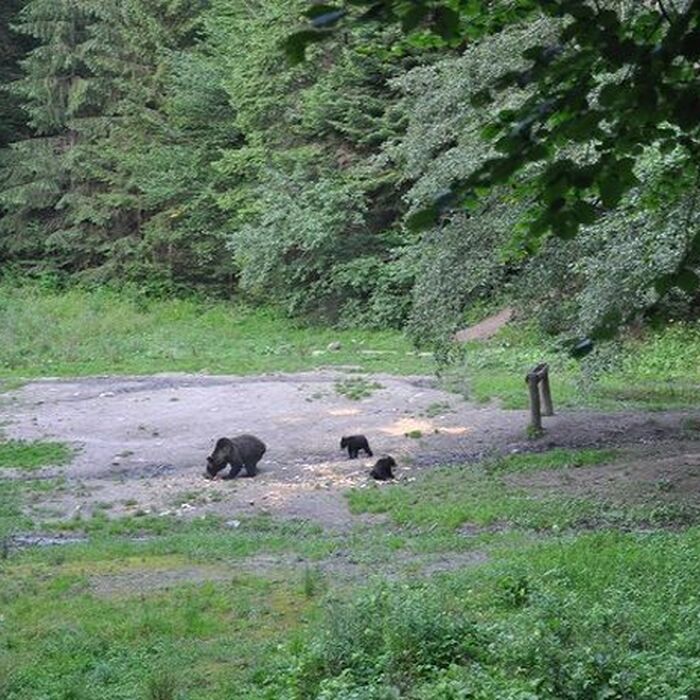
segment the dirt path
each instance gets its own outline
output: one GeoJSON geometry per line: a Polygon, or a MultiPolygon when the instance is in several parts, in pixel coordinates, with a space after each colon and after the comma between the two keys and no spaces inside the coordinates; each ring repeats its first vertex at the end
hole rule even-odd
{"type": "Polygon", "coordinates": [[[11,438],[61,440],[80,449],[71,466],[45,470],[41,474],[63,473],[67,487],[40,505],[63,517],[111,504],[110,513],[136,512],[175,513],[190,517],[213,511],[232,519],[262,511],[285,517],[313,518],[328,526],[342,528],[352,521],[342,493],[350,486],[373,487],[366,476],[372,459],[348,460],[338,447],[341,435],[364,432],[377,455],[391,453],[399,463],[398,476],[404,480],[433,465],[469,462],[490,453],[567,446],[642,444],[679,438],[682,413],[618,413],[565,412],[547,420],[545,437],[535,442],[525,439],[526,413],[519,411],[504,411],[494,406],[478,407],[437,388],[431,379],[415,377],[372,376],[367,379],[382,385],[369,396],[357,402],[337,393],[336,383],[359,375],[326,371],[301,374],[242,377],[183,375],[34,381],[8,396],[0,409],[5,434],[11,438]],[[205,459],[217,437],[253,432],[269,445],[258,478],[208,482],[203,477],[205,459]]]}

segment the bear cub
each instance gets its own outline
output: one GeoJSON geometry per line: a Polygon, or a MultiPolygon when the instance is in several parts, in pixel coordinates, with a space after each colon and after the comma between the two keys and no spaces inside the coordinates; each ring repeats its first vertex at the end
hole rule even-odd
{"type": "Polygon", "coordinates": [[[348,452],[349,458],[353,459],[358,457],[359,450],[363,450],[369,457],[374,456],[369,446],[367,439],[364,435],[353,435],[351,436],[345,436],[341,438],[340,444],[340,448],[343,449],[347,448],[348,452]]]}
{"type": "Polygon", "coordinates": [[[376,480],[383,481],[389,480],[395,478],[391,469],[397,465],[392,456],[385,456],[378,460],[370,472],[370,476],[376,480]]]}

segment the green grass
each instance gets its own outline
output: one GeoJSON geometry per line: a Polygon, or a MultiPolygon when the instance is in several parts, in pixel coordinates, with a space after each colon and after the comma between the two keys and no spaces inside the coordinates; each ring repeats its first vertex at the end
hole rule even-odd
{"type": "Polygon", "coordinates": [[[376,391],[385,388],[380,383],[369,380],[363,377],[354,377],[349,379],[340,381],[335,383],[335,389],[336,393],[351,400],[359,401],[370,396],[376,391]]]}
{"type": "Polygon", "coordinates": [[[20,379],[14,378],[0,380],[0,393],[14,391],[22,387],[25,383],[25,381],[20,379]]]}
{"type": "Polygon", "coordinates": [[[35,501],[41,500],[51,493],[64,487],[64,479],[33,479],[30,475],[19,479],[0,479],[0,539],[17,532],[24,532],[34,530],[35,524],[30,516],[26,514],[23,507],[28,505],[35,501]]]}
{"type": "Polygon", "coordinates": [[[512,472],[528,472],[589,466],[603,466],[621,457],[615,450],[556,450],[544,453],[512,455],[469,466],[438,469],[425,474],[409,487],[399,484],[378,488],[352,489],[347,496],[353,513],[386,513],[397,525],[451,531],[463,525],[487,528],[493,526],[555,532],[576,527],[607,527],[695,522],[700,516],[698,508],[680,503],[670,505],[662,499],[655,501],[650,497],[643,503],[623,503],[613,497],[599,500],[544,490],[540,493],[510,484],[503,477],[512,472]]]}
{"type": "Polygon", "coordinates": [[[485,469],[490,472],[525,472],[542,470],[592,466],[611,463],[621,455],[618,451],[611,449],[586,449],[578,450],[554,449],[541,453],[521,453],[504,456],[485,463],[485,469]]]}
{"type": "Polygon", "coordinates": [[[629,535],[606,533],[584,535],[575,540],[543,543],[507,552],[485,566],[448,575],[428,583],[377,586],[360,591],[352,601],[331,604],[320,623],[307,633],[308,644],[293,648],[281,688],[292,688],[298,698],[387,698],[503,700],[586,700],[608,699],[663,700],[696,698],[700,686],[699,629],[689,622],[700,614],[696,580],[700,573],[700,530],[694,529],[681,534],[629,535]]]}
{"type": "Polygon", "coordinates": [[[454,410],[449,402],[434,402],[429,405],[425,410],[422,415],[429,418],[433,418],[441,415],[448,414],[454,412],[454,410]]]}
{"type": "Polygon", "coordinates": [[[89,589],[91,572],[72,569],[68,563],[5,572],[5,584],[0,595],[4,619],[0,635],[4,652],[0,677],[0,695],[6,700],[25,698],[99,698],[104,700],[183,697],[205,700],[246,697],[270,671],[269,660],[276,645],[289,637],[291,626],[298,625],[305,612],[307,598],[289,586],[242,574],[227,582],[177,585],[169,590],[129,594],[96,596],[89,589]]]}
{"type": "Polygon", "coordinates": [[[462,395],[481,404],[497,398],[505,408],[527,409],[528,399],[524,378],[528,369],[542,361],[550,364],[550,379],[555,408],[591,407],[601,409],[639,408],[649,410],[695,407],[700,401],[700,324],[675,324],[665,328],[648,330],[639,338],[625,338],[616,348],[599,346],[595,353],[582,361],[575,360],[559,348],[553,339],[543,335],[531,325],[508,325],[489,341],[464,344],[464,360],[445,373],[442,384],[462,395]]]}
{"type": "Polygon", "coordinates": [[[22,441],[12,440],[0,442],[0,469],[7,468],[32,470],[44,466],[59,466],[67,464],[73,457],[74,451],[70,446],[59,442],[33,441],[22,441]]]}
{"type": "MultiPolygon", "coordinates": [[[[494,548],[489,561],[426,579],[382,581],[381,570],[354,588],[323,594],[326,582],[317,568],[301,564],[294,576],[236,573],[226,580],[143,591],[138,584],[137,572],[175,570],[193,560],[169,553],[102,551],[100,558],[79,556],[96,544],[18,555],[1,564],[0,695],[8,700],[45,697],[126,698],[161,697],[156,692],[200,700],[296,698],[393,698],[442,698],[570,700],[687,698],[700,681],[698,626],[688,623],[700,614],[696,583],[700,574],[700,531],[696,528],[679,533],[625,534],[609,531],[494,548]],[[96,594],[93,582],[132,574],[134,589],[96,594]]],[[[430,534],[415,532],[405,536],[416,546],[430,534]]]]}
{"type": "MultiPolygon", "coordinates": [[[[386,513],[387,522],[330,532],[310,523],[243,517],[235,530],[213,515],[195,520],[147,515],[112,518],[105,502],[91,516],[56,522],[39,513],[44,499],[65,486],[61,479],[37,479],[32,468],[60,462],[60,446],[43,443],[0,443],[0,465],[30,470],[20,479],[0,478],[0,544],[21,531],[83,533],[87,540],[59,547],[16,551],[0,545],[0,698],[11,699],[253,700],[458,700],[698,700],[700,688],[700,604],[700,536],[698,507],[660,489],[641,502],[615,500],[613,492],[597,498],[517,485],[545,471],[605,466],[626,456],[614,450],[561,450],[508,456],[458,468],[433,470],[412,481],[353,490],[348,497],[353,513],[386,513]],[[162,589],[142,586],[148,575],[173,574],[198,567],[222,573],[215,581],[171,583],[162,589]],[[422,555],[447,565],[430,576],[416,562],[422,555]],[[128,582],[114,591],[98,592],[96,583],[110,578],[128,582]],[[336,574],[343,562],[364,568],[357,579],[336,574]]],[[[143,303],[106,292],[72,291],[60,294],[0,287],[0,374],[5,389],[17,386],[23,377],[179,370],[246,374],[343,364],[371,371],[430,373],[432,361],[414,354],[402,336],[393,332],[341,331],[298,326],[274,313],[229,304],[170,301],[143,303]],[[338,352],[325,350],[336,339],[342,344],[338,352]]],[[[676,326],[627,343],[610,373],[594,383],[583,382],[580,366],[531,329],[514,326],[487,343],[468,346],[465,364],[446,379],[478,401],[498,398],[511,407],[525,406],[524,371],[541,360],[550,361],[555,406],[658,407],[693,405],[700,382],[700,336],[694,326],[676,326]]],[[[425,413],[439,415],[450,407],[435,403],[425,413]]],[[[175,501],[192,500],[197,493],[172,493],[175,501]]],[[[355,395],[365,388],[359,379],[347,384],[355,395]]],[[[683,427],[690,434],[699,428],[689,419],[683,427]]]]}
{"type": "Polygon", "coordinates": [[[700,530],[687,529],[687,512],[657,509],[656,503],[611,508],[608,502],[528,493],[505,482],[510,473],[604,465],[623,456],[612,450],[553,451],[540,454],[518,454],[477,465],[429,472],[414,482],[355,490],[350,496],[352,510],[388,513],[390,522],[330,533],[315,525],[263,516],[245,519],[233,530],[216,516],[188,521],[176,517],[134,516],[111,520],[101,507],[89,518],[29,524],[19,511],[22,494],[59,487],[28,479],[0,497],[14,523],[49,533],[58,529],[84,533],[89,539],[61,547],[15,551],[0,561],[0,697],[9,700],[32,698],[187,698],[192,700],[362,698],[561,700],[682,698],[700,679],[698,627],[687,623],[700,614],[697,587],[700,565],[700,530]],[[411,556],[427,555],[447,562],[478,549],[483,558],[430,577],[414,569],[411,556]],[[169,583],[167,588],[143,587],[142,581],[199,566],[222,573],[216,581],[169,583]],[[612,527],[671,523],[679,532],[622,535],[612,527]],[[367,574],[353,581],[333,574],[341,560],[366,567],[367,574]],[[609,528],[597,533],[569,530],[582,522],[609,528]],[[483,532],[459,530],[464,523],[500,526],[483,532]],[[404,575],[386,580],[387,567],[404,575]]]}
{"type": "MultiPolygon", "coordinates": [[[[294,372],[328,366],[348,366],[360,371],[402,374],[431,374],[435,368],[433,359],[416,352],[404,336],[396,331],[339,330],[298,324],[272,309],[253,309],[235,303],[182,300],[147,301],[112,292],[75,289],[60,293],[29,286],[15,288],[0,285],[0,392],[19,387],[23,380],[39,376],[76,376],[98,374],[144,374],[167,371],[252,374],[274,371],[294,372]],[[339,340],[340,350],[327,351],[328,344],[339,340]]],[[[555,408],[589,406],[608,409],[638,407],[650,410],[694,406],[700,401],[700,325],[674,324],[663,329],[647,331],[641,338],[628,338],[613,358],[610,371],[590,379],[589,367],[609,365],[605,348],[582,364],[562,352],[554,341],[528,326],[510,325],[489,341],[466,344],[464,362],[444,373],[444,385],[479,403],[497,399],[507,408],[525,408],[528,402],[523,379],[528,368],[542,361],[549,361],[555,408]]],[[[362,398],[378,387],[361,386],[340,387],[340,391],[351,398],[362,398]]]]}
{"type": "Polygon", "coordinates": [[[76,289],[60,293],[46,292],[34,287],[12,288],[0,285],[0,379],[13,380],[43,376],[77,376],[106,373],[141,374],[171,371],[247,374],[281,371],[295,372],[325,366],[353,366],[365,371],[389,371],[393,373],[431,373],[435,367],[432,360],[416,353],[402,334],[394,331],[343,330],[299,325],[271,309],[252,309],[239,304],[222,302],[202,303],[192,300],[170,300],[142,302],[108,291],[88,291],[76,289]],[[332,352],[326,350],[328,343],[339,340],[342,348],[332,352]],[[368,350],[391,351],[372,355],[368,350]]]}

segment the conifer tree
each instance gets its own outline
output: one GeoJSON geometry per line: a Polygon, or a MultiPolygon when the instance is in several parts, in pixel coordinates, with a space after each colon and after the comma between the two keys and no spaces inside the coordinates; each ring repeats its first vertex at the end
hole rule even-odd
{"type": "Polygon", "coordinates": [[[90,185],[78,168],[80,141],[77,123],[81,117],[95,113],[100,102],[90,83],[91,74],[84,60],[85,44],[89,37],[88,28],[94,17],[90,1],[78,0],[30,0],[20,14],[17,29],[38,44],[23,62],[24,76],[11,86],[11,93],[20,98],[34,133],[33,137],[13,144],[6,165],[6,176],[0,198],[5,214],[0,224],[0,256],[20,259],[36,267],[44,267],[47,258],[60,267],[76,268],[86,264],[93,254],[83,223],[68,210],[66,196],[90,185]]]}
{"type": "Polygon", "coordinates": [[[12,30],[12,25],[23,3],[23,0],[5,0],[0,6],[0,150],[8,143],[21,137],[26,127],[26,116],[20,108],[16,96],[10,95],[6,89],[7,84],[17,79],[20,74],[19,61],[30,48],[30,44],[27,37],[23,37],[12,30]]]}
{"type": "Polygon", "coordinates": [[[220,227],[210,221],[218,215],[210,189],[214,178],[209,166],[219,138],[231,139],[230,132],[216,126],[225,120],[231,122],[226,95],[216,88],[218,77],[204,56],[191,49],[196,37],[203,0],[29,0],[20,17],[19,30],[39,42],[24,62],[24,77],[14,84],[11,91],[24,102],[34,136],[12,145],[5,184],[0,192],[0,204],[6,211],[0,226],[0,254],[33,269],[54,269],[98,279],[148,278],[155,289],[171,290],[174,286],[191,284],[196,277],[209,284],[230,276],[220,227]],[[191,123],[203,118],[186,114],[197,99],[208,101],[207,133],[191,123]]]}

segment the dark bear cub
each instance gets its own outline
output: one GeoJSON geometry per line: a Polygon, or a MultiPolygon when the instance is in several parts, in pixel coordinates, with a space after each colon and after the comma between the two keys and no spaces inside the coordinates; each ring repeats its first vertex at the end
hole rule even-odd
{"type": "Polygon", "coordinates": [[[390,456],[385,456],[378,460],[370,472],[370,476],[377,480],[383,481],[395,478],[392,469],[396,464],[395,460],[390,456]]]}
{"type": "Polygon", "coordinates": [[[225,437],[218,440],[211,456],[207,457],[207,474],[213,478],[229,464],[231,471],[222,478],[231,479],[237,476],[241,469],[245,467],[247,475],[253,478],[257,473],[257,464],[265,453],[266,447],[262,441],[253,435],[243,434],[230,439],[225,437]]]}
{"type": "Polygon", "coordinates": [[[340,444],[340,448],[343,449],[347,448],[349,457],[352,459],[357,458],[360,450],[363,450],[369,457],[374,456],[369,446],[367,439],[364,435],[354,435],[352,436],[345,436],[341,438],[340,444]]]}

